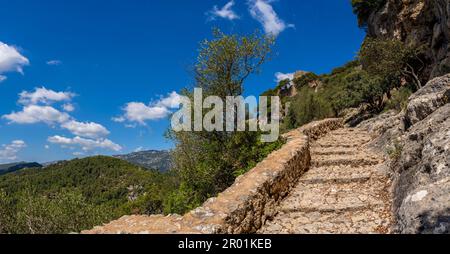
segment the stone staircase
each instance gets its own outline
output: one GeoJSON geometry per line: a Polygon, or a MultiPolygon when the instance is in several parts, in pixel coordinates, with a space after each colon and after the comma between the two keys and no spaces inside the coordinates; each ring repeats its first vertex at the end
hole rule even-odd
{"type": "Polygon", "coordinates": [[[287,143],[280,149],[274,152],[246,174],[238,178],[234,184],[215,198],[211,198],[200,207],[182,216],[178,215],[137,215],[125,216],[102,226],[81,233],[86,234],[215,234],[219,233],[238,234],[258,233],[263,234],[287,234],[330,233],[334,234],[353,233],[391,233],[392,217],[391,209],[392,201],[390,192],[391,182],[383,170],[383,158],[366,148],[366,144],[372,141],[372,136],[360,129],[343,128],[341,119],[328,119],[309,124],[286,134],[287,143]]]}
{"type": "Polygon", "coordinates": [[[380,170],[384,159],[370,151],[363,146],[372,140],[368,133],[358,129],[340,129],[330,133],[312,144],[311,150],[312,162],[311,169],[300,179],[298,184],[280,204],[277,215],[260,229],[259,233],[266,234],[316,234],[330,233],[334,234],[357,233],[390,233],[392,221],[391,210],[392,200],[389,189],[391,185],[389,178],[380,170]]]}

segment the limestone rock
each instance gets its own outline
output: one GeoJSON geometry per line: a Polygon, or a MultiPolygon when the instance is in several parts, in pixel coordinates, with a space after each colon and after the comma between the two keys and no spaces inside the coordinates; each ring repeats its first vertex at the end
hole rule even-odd
{"type": "Polygon", "coordinates": [[[377,137],[368,145],[380,151],[385,151],[390,147],[396,146],[395,156],[387,165],[390,169],[393,180],[393,195],[394,199],[393,210],[396,217],[395,231],[399,233],[449,233],[450,227],[450,111],[449,97],[450,85],[450,74],[431,81],[411,97],[405,111],[398,114],[394,112],[388,112],[361,124],[360,128],[367,130],[377,137]]]}
{"type": "Polygon", "coordinates": [[[426,47],[423,57],[425,60],[425,68],[422,73],[423,81],[426,82],[432,78],[440,76],[450,72],[450,55],[449,51],[450,33],[450,1],[446,0],[387,0],[386,5],[378,11],[372,14],[368,21],[368,35],[371,37],[397,39],[401,40],[407,44],[426,47]]]}
{"type": "Polygon", "coordinates": [[[426,118],[429,115],[435,111],[440,107],[449,102],[450,98],[450,74],[444,76],[436,78],[432,80],[425,86],[413,95],[410,97],[405,116],[405,120],[408,125],[411,126],[426,118]]]}
{"type": "Polygon", "coordinates": [[[368,146],[372,148],[381,153],[386,153],[387,148],[391,146],[397,139],[403,135],[405,131],[404,120],[404,114],[400,112],[400,114],[395,111],[389,111],[378,116],[364,122],[358,126],[372,134],[375,138],[368,146]]]}
{"type": "Polygon", "coordinates": [[[422,121],[413,126],[406,136],[402,152],[400,157],[393,167],[396,172],[394,194],[395,198],[394,203],[394,207],[397,215],[398,225],[397,230],[402,233],[450,233],[450,104],[446,104],[422,121]]]}

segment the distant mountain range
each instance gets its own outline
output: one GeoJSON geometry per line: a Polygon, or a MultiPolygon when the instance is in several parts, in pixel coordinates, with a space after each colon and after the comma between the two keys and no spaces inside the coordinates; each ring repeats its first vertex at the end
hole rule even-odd
{"type": "MultiPolygon", "coordinates": [[[[147,169],[152,170],[156,170],[162,172],[168,172],[171,168],[171,157],[169,151],[162,151],[151,150],[147,151],[136,152],[128,154],[111,156],[112,157],[126,161],[134,165],[147,169]]],[[[5,164],[0,164],[0,175],[4,175],[10,173],[16,172],[23,169],[28,168],[45,168],[66,162],[67,161],[54,161],[40,164],[35,162],[20,162],[5,164]]]]}
{"type": "Polygon", "coordinates": [[[129,154],[112,156],[115,158],[121,159],[126,161],[132,164],[148,169],[153,169],[157,170],[161,172],[168,172],[171,168],[171,157],[169,151],[162,151],[151,150],[147,151],[144,151],[131,153],[129,154]]]}
{"type": "Polygon", "coordinates": [[[44,167],[40,164],[35,162],[17,162],[19,163],[0,164],[0,175],[3,175],[9,173],[15,172],[25,168],[40,168],[44,167]]]}

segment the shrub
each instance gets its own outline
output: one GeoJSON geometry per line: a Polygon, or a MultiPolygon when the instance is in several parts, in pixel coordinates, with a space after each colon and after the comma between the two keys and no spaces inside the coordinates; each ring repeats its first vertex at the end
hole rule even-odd
{"type": "Polygon", "coordinates": [[[298,78],[295,78],[293,81],[296,86],[298,89],[309,84],[314,81],[317,81],[319,78],[319,76],[314,73],[309,72],[311,73],[306,73],[306,74],[298,78]]]}
{"type": "Polygon", "coordinates": [[[185,184],[182,184],[178,189],[174,191],[165,199],[164,204],[164,214],[183,214],[200,206],[204,199],[203,197],[199,196],[198,192],[193,189],[185,184]]]}
{"type": "Polygon", "coordinates": [[[316,93],[315,90],[307,86],[303,86],[298,92],[298,95],[290,100],[290,105],[288,114],[284,120],[283,129],[293,129],[315,120],[318,120],[329,117],[333,115],[330,104],[326,99],[321,92],[316,93]]]}
{"type": "Polygon", "coordinates": [[[403,151],[403,145],[398,141],[394,141],[393,146],[387,149],[387,153],[391,160],[398,160],[400,157],[403,151]]]}
{"type": "Polygon", "coordinates": [[[419,56],[422,47],[407,46],[401,41],[393,39],[379,39],[367,38],[362,47],[359,54],[359,58],[364,70],[368,72],[369,75],[378,77],[382,79],[384,83],[386,92],[394,88],[399,87],[401,78],[404,78],[410,83],[414,84],[416,89],[420,89],[422,87],[420,78],[418,73],[423,69],[423,63],[419,56]]]}
{"type": "Polygon", "coordinates": [[[0,233],[42,234],[61,234],[81,231],[109,221],[113,216],[108,208],[103,206],[96,206],[89,204],[80,192],[68,190],[63,190],[59,193],[47,196],[43,195],[39,195],[28,189],[13,197],[8,197],[4,192],[0,194],[0,202],[2,206],[0,217],[0,233]]]}
{"type": "Polygon", "coordinates": [[[393,91],[391,99],[387,102],[385,109],[386,111],[389,110],[396,110],[398,113],[407,107],[409,97],[413,94],[412,89],[406,86],[393,91]]]}

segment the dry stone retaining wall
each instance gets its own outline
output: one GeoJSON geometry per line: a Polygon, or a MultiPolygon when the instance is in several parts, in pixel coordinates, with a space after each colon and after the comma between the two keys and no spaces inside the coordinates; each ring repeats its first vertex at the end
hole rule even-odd
{"type": "Polygon", "coordinates": [[[236,234],[255,233],[262,227],[267,218],[273,217],[276,213],[276,208],[295,186],[300,178],[309,168],[311,163],[310,146],[310,140],[319,138],[329,132],[343,127],[342,119],[329,119],[312,123],[290,132],[285,135],[287,142],[281,149],[274,152],[250,171],[236,180],[235,184],[222,193],[216,198],[209,199],[203,206],[192,211],[183,216],[177,215],[164,216],[160,215],[152,216],[126,216],[105,226],[97,227],[92,230],[83,232],[89,234],[110,234],[123,233],[128,234],[147,233],[170,233],[174,234],[181,233],[195,233],[200,234],[223,233],[236,234]]]}

